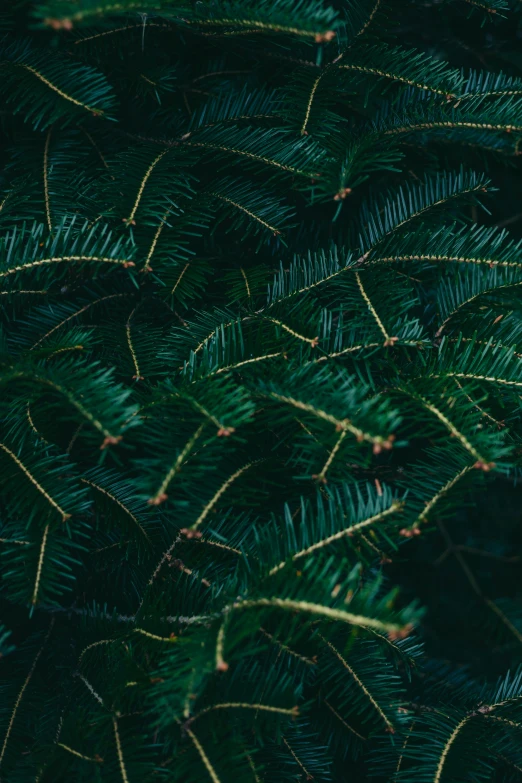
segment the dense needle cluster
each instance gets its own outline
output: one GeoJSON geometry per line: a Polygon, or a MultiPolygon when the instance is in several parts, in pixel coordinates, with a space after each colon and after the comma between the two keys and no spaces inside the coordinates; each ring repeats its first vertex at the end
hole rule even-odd
{"type": "Polygon", "coordinates": [[[519,477],[522,440],[522,243],[519,239],[522,94],[519,0],[119,0],[1,1],[0,356],[0,779],[5,783],[153,783],[286,783],[296,781],[439,783],[518,780],[522,774],[522,615],[519,477]]]}

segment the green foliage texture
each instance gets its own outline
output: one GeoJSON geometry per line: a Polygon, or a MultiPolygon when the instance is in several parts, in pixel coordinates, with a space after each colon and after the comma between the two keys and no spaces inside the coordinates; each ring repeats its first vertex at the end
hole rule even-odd
{"type": "Polygon", "coordinates": [[[313,780],[319,783],[508,783],[522,777],[521,401],[522,397],[522,177],[522,4],[517,0],[1,0],[0,5],[0,621],[0,780],[4,783],[282,783],[313,780]]]}

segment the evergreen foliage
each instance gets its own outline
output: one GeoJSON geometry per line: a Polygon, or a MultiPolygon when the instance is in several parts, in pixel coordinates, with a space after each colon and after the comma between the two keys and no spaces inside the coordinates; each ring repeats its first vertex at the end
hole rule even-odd
{"type": "Polygon", "coordinates": [[[522,774],[522,620],[520,508],[522,353],[522,268],[520,146],[522,138],[522,6],[516,0],[94,0],[1,1],[0,360],[0,780],[10,783],[37,781],[280,783],[293,780],[451,783],[518,780],[522,774]]]}

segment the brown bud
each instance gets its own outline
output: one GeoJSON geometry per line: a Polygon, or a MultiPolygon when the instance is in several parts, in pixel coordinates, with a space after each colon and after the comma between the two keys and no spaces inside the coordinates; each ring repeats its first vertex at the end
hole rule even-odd
{"type": "Polygon", "coordinates": [[[218,437],[222,437],[222,436],[226,437],[230,436],[234,431],[235,433],[235,428],[233,427],[222,427],[218,430],[217,435],[218,437]]]}
{"type": "Polygon", "coordinates": [[[352,191],[352,189],[347,187],[347,188],[342,189],[334,196],[334,200],[338,201],[339,200],[344,200],[348,194],[349,195],[352,191]]]}
{"type": "Polygon", "coordinates": [[[392,631],[388,631],[388,636],[391,641],[400,640],[406,638],[410,634],[413,629],[413,624],[408,624],[402,628],[392,631]]]}
{"type": "Polygon", "coordinates": [[[488,472],[495,467],[495,463],[491,462],[487,463],[479,460],[475,463],[473,467],[477,469],[483,470],[484,472],[488,472]]]}
{"type": "Polygon", "coordinates": [[[101,451],[102,450],[106,449],[108,446],[117,444],[122,440],[122,436],[116,436],[118,437],[111,436],[107,436],[100,447],[101,451]]]}
{"type": "Polygon", "coordinates": [[[165,501],[167,500],[168,496],[165,492],[151,498],[147,501],[149,505],[155,505],[155,506],[159,505],[165,501]]]}
{"type": "Polygon", "coordinates": [[[67,19],[46,18],[44,20],[44,24],[51,27],[52,29],[57,30],[61,29],[70,30],[72,29],[73,25],[71,20],[66,18],[67,19]]]}
{"type": "Polygon", "coordinates": [[[202,533],[198,531],[190,529],[191,528],[184,528],[180,530],[180,533],[186,536],[186,538],[191,539],[196,538],[198,539],[202,538],[202,533]]]}
{"type": "Polygon", "coordinates": [[[329,30],[324,33],[317,33],[315,36],[315,42],[318,43],[329,42],[336,37],[336,33],[332,30],[329,30]]]}

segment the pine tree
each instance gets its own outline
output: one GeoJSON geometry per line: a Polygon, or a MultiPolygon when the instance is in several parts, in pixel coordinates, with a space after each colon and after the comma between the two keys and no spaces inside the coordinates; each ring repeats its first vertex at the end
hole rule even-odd
{"type": "Polygon", "coordinates": [[[520,509],[522,352],[522,244],[520,223],[522,113],[521,6],[518,0],[152,0],[2,0],[0,7],[2,82],[0,233],[0,383],[2,394],[0,425],[0,779],[6,783],[61,782],[283,783],[297,781],[437,783],[517,780],[522,776],[522,619],[520,509]]]}

